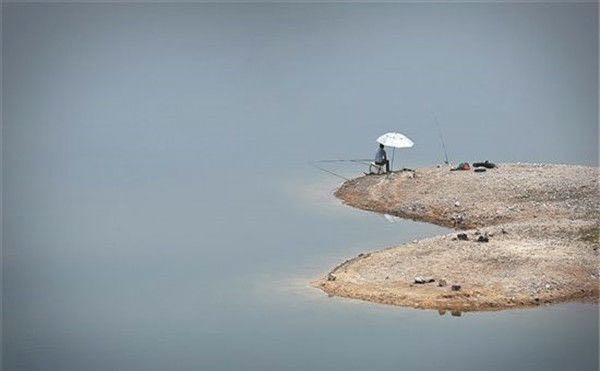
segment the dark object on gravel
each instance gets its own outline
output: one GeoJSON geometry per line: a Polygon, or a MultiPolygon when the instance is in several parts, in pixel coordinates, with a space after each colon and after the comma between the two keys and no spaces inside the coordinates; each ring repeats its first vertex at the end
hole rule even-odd
{"type": "Polygon", "coordinates": [[[468,237],[466,233],[459,233],[458,235],[457,233],[457,238],[460,240],[468,240],[468,237]]]}
{"type": "Polygon", "coordinates": [[[473,163],[473,167],[482,167],[490,169],[495,168],[496,166],[495,164],[490,162],[487,159],[485,162],[481,162],[473,163]]]}
{"type": "Polygon", "coordinates": [[[431,278],[424,278],[419,276],[414,278],[414,283],[419,284],[423,284],[430,283],[435,281],[435,279],[431,278]]]}
{"type": "Polygon", "coordinates": [[[489,237],[486,235],[480,235],[477,240],[479,242],[489,242],[489,237]]]}
{"type": "Polygon", "coordinates": [[[441,287],[447,286],[445,285],[447,284],[446,281],[444,279],[440,279],[438,282],[438,286],[441,287]]]}
{"type": "Polygon", "coordinates": [[[452,291],[459,291],[461,288],[461,286],[459,285],[452,285],[451,288],[452,291]]]}
{"type": "Polygon", "coordinates": [[[474,172],[486,172],[486,169],[484,168],[476,168],[475,167],[474,172]]]}
{"type": "Polygon", "coordinates": [[[449,169],[452,171],[463,170],[470,170],[471,168],[469,164],[469,163],[464,162],[466,163],[460,163],[457,167],[449,169]]]}

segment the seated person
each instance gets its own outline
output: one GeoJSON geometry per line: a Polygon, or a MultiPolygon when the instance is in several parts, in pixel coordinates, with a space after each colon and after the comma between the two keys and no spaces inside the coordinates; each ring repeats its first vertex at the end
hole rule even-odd
{"type": "Polygon", "coordinates": [[[387,159],[387,155],[384,149],[384,145],[380,144],[375,156],[375,164],[380,165],[385,165],[386,167],[386,173],[390,171],[389,168],[389,160],[387,159]]]}

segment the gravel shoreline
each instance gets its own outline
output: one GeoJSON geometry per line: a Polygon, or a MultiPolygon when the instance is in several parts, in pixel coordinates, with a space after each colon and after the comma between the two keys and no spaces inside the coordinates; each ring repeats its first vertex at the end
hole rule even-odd
{"type": "Polygon", "coordinates": [[[459,311],[494,310],[576,300],[598,302],[600,278],[599,265],[600,196],[598,190],[598,168],[570,165],[528,164],[502,164],[479,174],[473,171],[450,171],[449,166],[424,168],[387,175],[370,175],[347,181],[334,194],[350,206],[455,228],[457,232],[357,256],[341,264],[312,284],[328,294],[382,303],[420,308],[459,311]]]}

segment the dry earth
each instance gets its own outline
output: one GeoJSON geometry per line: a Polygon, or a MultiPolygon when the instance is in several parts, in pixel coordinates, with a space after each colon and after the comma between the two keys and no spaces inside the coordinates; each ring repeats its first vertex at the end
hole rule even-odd
{"type": "Polygon", "coordinates": [[[448,166],[425,168],[386,175],[370,175],[347,181],[337,191],[335,195],[349,205],[363,209],[455,228],[457,232],[358,256],[339,265],[325,277],[313,283],[328,294],[382,303],[423,308],[467,311],[490,310],[574,300],[599,300],[599,232],[600,202],[597,168],[569,165],[501,164],[480,174],[473,171],[450,171],[448,166]],[[418,277],[433,281],[423,284],[415,283],[418,277]],[[458,233],[465,233],[468,240],[457,239],[458,233]],[[477,242],[481,238],[487,237],[490,242],[477,242]],[[454,291],[451,285],[459,285],[460,289],[454,291]]]}

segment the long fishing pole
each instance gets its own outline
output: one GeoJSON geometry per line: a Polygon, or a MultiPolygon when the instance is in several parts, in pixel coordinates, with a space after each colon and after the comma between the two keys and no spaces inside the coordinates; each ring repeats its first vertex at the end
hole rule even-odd
{"type": "Polygon", "coordinates": [[[334,172],[324,168],[317,165],[316,166],[316,162],[309,162],[310,165],[320,170],[325,172],[342,179],[346,180],[350,180],[350,179],[334,172]]]}
{"type": "Polygon", "coordinates": [[[350,179],[341,175],[330,170],[317,165],[319,163],[327,163],[348,162],[355,163],[366,164],[370,163],[371,159],[329,159],[325,160],[310,161],[309,164],[314,167],[320,170],[342,179],[346,180],[350,180],[350,179]]]}
{"type": "Polygon", "coordinates": [[[446,148],[445,143],[441,129],[436,115],[434,113],[434,118],[438,131],[442,147],[443,148],[445,161],[444,161],[446,165],[450,163],[449,162],[446,148]]]}
{"type": "Polygon", "coordinates": [[[324,163],[339,162],[343,162],[362,163],[366,163],[372,161],[371,159],[328,159],[324,160],[319,160],[313,161],[311,162],[318,163],[324,163]]]}

